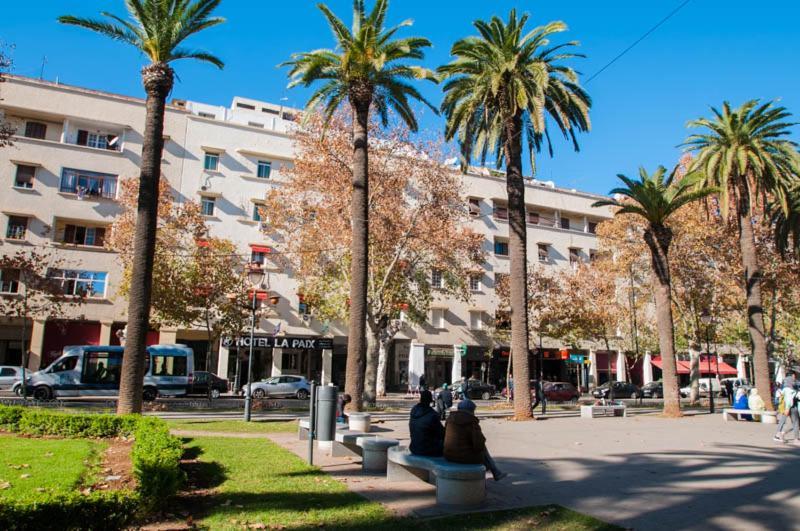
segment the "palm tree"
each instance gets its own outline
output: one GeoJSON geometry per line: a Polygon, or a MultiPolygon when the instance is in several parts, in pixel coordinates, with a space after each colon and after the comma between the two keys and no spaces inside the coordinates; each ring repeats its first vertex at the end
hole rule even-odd
{"type": "MultiPolygon", "coordinates": [[[[701,185],[718,187],[721,212],[726,220],[732,207],[736,216],[743,265],[747,304],[748,326],[753,351],[756,387],[764,391],[770,390],[770,381],[761,292],[762,275],[757,254],[753,228],[754,216],[766,214],[765,198],[770,197],[779,210],[788,215],[787,191],[800,175],[800,165],[796,143],[786,139],[792,124],[786,121],[791,115],[784,107],[776,106],[771,102],[760,104],[758,100],[752,100],[733,110],[728,102],[724,102],[722,112],[712,107],[713,119],[703,118],[689,122],[688,126],[706,129],[703,133],[691,135],[684,144],[688,150],[698,152],[690,169],[700,171],[704,177],[701,185]]],[[[767,407],[772,410],[773,404],[768,401],[767,407]]]]}
{"type": "Polygon", "coordinates": [[[675,171],[667,175],[665,167],[661,166],[650,176],[643,167],[639,170],[640,178],[637,182],[623,175],[617,175],[626,187],[612,189],[610,194],[625,196],[623,200],[611,199],[594,202],[593,207],[613,206],[618,208],[615,215],[631,214],[640,216],[646,223],[643,238],[651,253],[651,273],[655,301],[657,326],[662,365],[664,388],[664,414],[668,416],[680,416],[680,401],[675,352],[669,256],[669,249],[673,234],[668,222],[670,216],[686,204],[706,196],[715,190],[696,187],[701,175],[689,174],[679,180],[675,180],[675,171]]]}
{"type": "Polygon", "coordinates": [[[348,28],[325,4],[318,4],[333,33],[337,48],[293,54],[291,60],[281,65],[290,67],[290,87],[319,85],[306,105],[307,117],[320,106],[326,122],[346,101],[352,111],[353,143],[353,167],[351,215],[352,232],[349,324],[345,390],[352,397],[351,408],[360,412],[363,402],[366,344],[368,237],[369,233],[368,214],[369,181],[368,176],[368,131],[371,109],[376,111],[384,128],[388,123],[391,108],[413,132],[418,126],[410,100],[417,100],[436,110],[408,81],[418,79],[436,80],[432,71],[403,63],[403,61],[424,59],[423,48],[431,45],[427,39],[417,37],[394,38],[398,30],[413,23],[409,19],[388,29],[384,26],[389,4],[388,0],[377,0],[371,12],[367,14],[364,0],[354,0],[352,28],[348,28]]]}
{"type": "Polygon", "coordinates": [[[174,72],[169,63],[181,59],[194,59],[210,63],[219,68],[223,68],[223,61],[208,53],[180,47],[187,38],[205,29],[222,23],[225,19],[210,16],[222,0],[124,0],[129,16],[128,20],[106,12],[101,13],[106,19],[91,19],[68,16],[58,17],[61,23],[85,28],[134,47],[143,53],[151,62],[141,70],[142,81],[147,95],[145,127],[142,147],[137,217],[135,233],[128,310],[128,320],[117,410],[119,414],[141,412],[146,340],[148,330],[152,287],[152,273],[156,236],[158,195],[163,145],[163,130],[166,99],[173,87],[174,72]]]}
{"type": "Polygon", "coordinates": [[[527,247],[525,189],[522,172],[523,136],[527,141],[528,154],[535,174],[534,153],[546,146],[551,156],[553,152],[548,124],[552,124],[573,142],[574,149],[578,150],[576,131],[589,131],[590,98],[579,85],[577,73],[562,61],[582,56],[566,51],[578,43],[574,41],[552,46],[549,41],[552,35],[567,30],[564,22],[554,21],[523,34],[529,15],[518,16],[512,8],[507,23],[495,16],[490,21],[476,20],[474,25],[480,35],[460,39],[450,49],[455,60],[437,70],[447,81],[442,109],[447,119],[445,135],[448,140],[458,138],[466,166],[472,156],[479,156],[483,164],[488,154],[495,156],[498,167],[505,163],[509,218],[511,341],[513,372],[516,389],[514,396],[515,417],[531,418],[529,379],[527,303],[527,247]]]}
{"type": "Polygon", "coordinates": [[[778,248],[782,255],[794,253],[800,257],[800,181],[787,191],[787,199],[788,211],[784,211],[779,205],[774,204],[770,204],[771,222],[774,228],[774,237],[778,248]]]}

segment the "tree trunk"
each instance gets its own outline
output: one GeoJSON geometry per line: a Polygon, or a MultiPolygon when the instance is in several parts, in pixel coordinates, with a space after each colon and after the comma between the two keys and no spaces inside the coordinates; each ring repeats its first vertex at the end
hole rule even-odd
{"type": "Polygon", "coordinates": [[[363,407],[362,400],[364,384],[363,380],[366,349],[366,317],[368,270],[368,134],[369,105],[353,103],[353,167],[351,213],[352,239],[351,248],[350,302],[349,315],[348,344],[346,367],[345,390],[352,398],[348,409],[352,411],[361,411],[363,407]]]}
{"type": "MultiPolygon", "coordinates": [[[[761,292],[761,281],[762,277],[755,245],[755,241],[750,214],[749,203],[746,199],[742,199],[739,208],[739,226],[740,244],[745,281],[748,323],[748,329],[753,349],[753,361],[755,376],[755,386],[763,396],[769,396],[771,391],[770,379],[761,292]]],[[[765,400],[766,409],[772,411],[774,407],[771,400],[765,400]]]]}
{"type": "Polygon", "coordinates": [[[378,362],[381,341],[380,339],[381,331],[379,327],[374,327],[370,326],[369,334],[367,337],[367,348],[365,369],[364,390],[364,402],[370,406],[374,406],[376,402],[377,392],[378,362]]]}
{"type": "Polygon", "coordinates": [[[506,172],[509,220],[510,285],[511,331],[511,350],[513,354],[514,402],[514,417],[519,420],[533,418],[531,407],[528,338],[527,247],[527,237],[525,191],[522,169],[521,147],[522,125],[521,117],[517,115],[506,124],[506,140],[505,144],[506,172]]]}
{"type": "Polygon", "coordinates": [[[386,397],[386,380],[388,348],[389,341],[380,341],[379,345],[377,377],[376,392],[378,397],[386,397]]]}
{"type": "Polygon", "coordinates": [[[690,403],[695,406],[699,400],[700,365],[700,354],[701,350],[693,342],[690,346],[690,403]]]}
{"type": "Polygon", "coordinates": [[[155,63],[142,69],[143,84],[147,94],[146,107],[146,117],[141,159],[137,213],[129,294],[127,334],[120,377],[120,384],[117,414],[140,413],[142,409],[142,394],[145,363],[146,338],[148,333],[152,286],[152,275],[156,238],[158,195],[163,145],[163,130],[166,99],[172,88],[174,73],[167,64],[155,63]]]}
{"type": "Polygon", "coordinates": [[[651,269],[656,309],[656,319],[662,363],[662,373],[664,396],[664,405],[663,412],[665,416],[674,417],[681,416],[679,388],[674,343],[674,333],[668,252],[672,237],[670,229],[661,225],[652,225],[644,232],[644,238],[651,252],[651,269]]]}

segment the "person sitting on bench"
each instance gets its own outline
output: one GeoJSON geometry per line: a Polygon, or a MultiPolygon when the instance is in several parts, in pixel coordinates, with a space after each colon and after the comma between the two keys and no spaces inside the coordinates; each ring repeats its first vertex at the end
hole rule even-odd
{"type": "Polygon", "coordinates": [[[425,390],[420,393],[420,402],[413,407],[410,413],[409,430],[411,440],[409,449],[412,454],[435,457],[442,456],[443,448],[444,430],[437,413],[431,406],[433,400],[431,391],[425,390]]]}
{"type": "Polygon", "coordinates": [[[451,413],[446,422],[444,448],[444,457],[449,461],[467,464],[483,464],[491,471],[495,481],[501,481],[507,474],[499,470],[485,445],[485,438],[479,425],[479,421],[474,414],[476,406],[470,399],[465,399],[459,402],[457,411],[451,413]]]}

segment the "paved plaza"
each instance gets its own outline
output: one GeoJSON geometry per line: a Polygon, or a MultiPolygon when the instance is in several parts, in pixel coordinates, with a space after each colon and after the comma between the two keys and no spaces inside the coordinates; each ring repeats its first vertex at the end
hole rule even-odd
{"type": "MultiPolygon", "coordinates": [[[[654,413],[623,418],[582,419],[575,417],[546,418],[531,422],[515,422],[499,419],[486,419],[481,422],[490,450],[509,477],[499,483],[489,480],[487,502],[474,510],[488,510],[556,503],[630,529],[800,529],[800,447],[772,442],[775,426],[749,422],[723,422],[720,415],[697,414],[678,419],[665,419],[654,413]]],[[[422,483],[387,483],[383,477],[362,475],[358,459],[328,458],[316,453],[316,462],[326,471],[346,482],[351,489],[388,506],[398,514],[432,516],[451,512],[435,505],[434,488],[422,483]]],[[[408,440],[407,421],[388,421],[377,426],[385,436],[408,440]]],[[[275,434],[272,438],[305,458],[308,445],[287,434],[275,434]]]]}

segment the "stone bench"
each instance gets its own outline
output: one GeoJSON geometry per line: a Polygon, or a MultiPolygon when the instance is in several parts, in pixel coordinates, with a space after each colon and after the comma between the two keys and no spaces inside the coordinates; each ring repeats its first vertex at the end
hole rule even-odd
{"type": "Polygon", "coordinates": [[[612,417],[626,417],[626,406],[622,405],[582,405],[580,408],[580,417],[583,418],[612,417]]]}
{"type": "Polygon", "coordinates": [[[362,449],[362,470],[365,472],[386,472],[387,468],[387,453],[390,448],[395,447],[399,445],[399,441],[395,439],[370,436],[357,437],[356,441],[356,445],[362,449]]]}
{"type": "Polygon", "coordinates": [[[753,417],[760,417],[760,422],[768,424],[777,424],[777,412],[773,411],[755,411],[751,410],[726,408],[727,409],[723,409],[722,415],[724,421],[735,420],[743,420],[742,415],[749,415],[753,417]]]}
{"type": "MultiPolygon", "coordinates": [[[[298,425],[298,440],[308,440],[308,435],[310,423],[309,419],[307,417],[299,419],[298,425]]],[[[336,430],[348,430],[349,428],[347,424],[340,423],[336,423],[336,430]]]]}
{"type": "Polygon", "coordinates": [[[396,446],[388,449],[387,456],[387,481],[391,482],[421,480],[428,482],[436,486],[436,492],[437,504],[472,506],[482,503],[485,499],[486,493],[485,478],[486,472],[485,465],[452,463],[441,457],[430,457],[411,454],[407,447],[396,446]]]}

